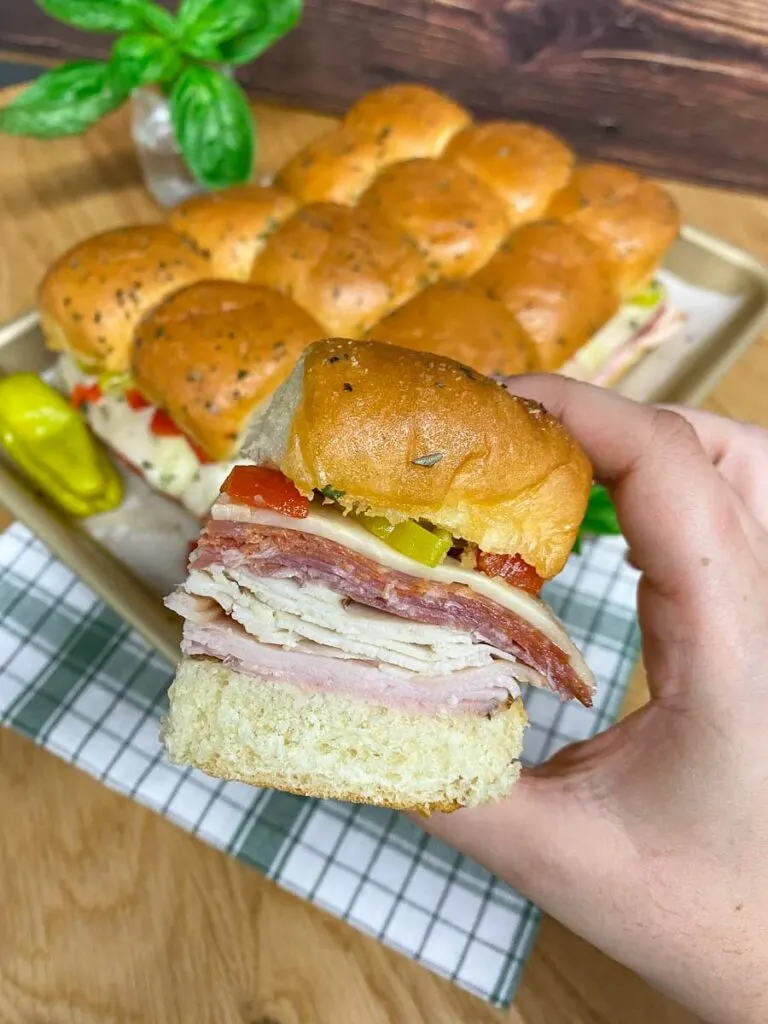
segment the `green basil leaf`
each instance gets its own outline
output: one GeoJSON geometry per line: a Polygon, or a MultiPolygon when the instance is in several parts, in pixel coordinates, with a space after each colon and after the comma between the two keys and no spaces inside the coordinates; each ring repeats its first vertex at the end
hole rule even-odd
{"type": "Polygon", "coordinates": [[[179,41],[179,46],[184,55],[205,63],[222,65],[226,64],[222,54],[221,47],[217,44],[212,44],[204,37],[197,37],[195,38],[181,38],[179,41]]]}
{"type": "Polygon", "coordinates": [[[36,0],[37,4],[47,13],[56,19],[83,30],[97,32],[124,32],[143,29],[149,26],[162,31],[161,25],[173,25],[173,18],[150,0],[36,0]]]}
{"type": "Polygon", "coordinates": [[[218,188],[248,181],[253,169],[255,146],[255,127],[250,104],[237,83],[213,69],[194,65],[184,69],[174,85],[170,97],[171,116],[177,140],[195,178],[212,188],[218,188]]]}
{"type": "Polygon", "coordinates": [[[606,489],[601,485],[594,484],[591,489],[587,509],[579,531],[577,542],[573,550],[578,554],[582,539],[586,536],[609,535],[621,535],[621,530],[613,503],[606,489]]]}
{"type": "Polygon", "coordinates": [[[252,61],[263,53],[285,34],[295,27],[299,20],[303,9],[303,0],[263,0],[260,14],[254,18],[252,23],[237,37],[223,43],[220,48],[222,60],[228,64],[239,65],[252,61]]]}
{"type": "Polygon", "coordinates": [[[166,37],[174,39],[177,33],[177,28],[175,19],[171,13],[151,0],[137,0],[141,5],[144,25],[166,37]]]}
{"type": "Polygon", "coordinates": [[[120,105],[127,96],[112,80],[106,63],[98,61],[80,61],[66,64],[43,75],[0,112],[0,130],[12,134],[49,138],[81,133],[102,116],[120,105]]]}
{"type": "Polygon", "coordinates": [[[345,495],[345,491],[334,488],[330,485],[327,485],[320,489],[321,494],[328,499],[336,502],[345,495]]]}
{"type": "Polygon", "coordinates": [[[185,52],[202,60],[222,60],[220,44],[236,36],[248,27],[258,15],[264,0],[181,0],[177,16],[182,46],[185,52]]]}
{"type": "Polygon", "coordinates": [[[600,485],[593,485],[590,494],[586,516],[583,524],[594,533],[618,535],[621,531],[614,505],[606,489],[600,485]]]}
{"type": "Polygon", "coordinates": [[[182,65],[181,58],[174,44],[170,41],[156,35],[145,33],[124,35],[114,43],[109,64],[110,72],[118,87],[127,93],[142,85],[153,83],[170,81],[180,73],[182,65]]]}

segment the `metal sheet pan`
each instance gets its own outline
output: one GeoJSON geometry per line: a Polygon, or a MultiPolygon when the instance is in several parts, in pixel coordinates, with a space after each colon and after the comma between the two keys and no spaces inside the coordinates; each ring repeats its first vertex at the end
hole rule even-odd
{"type": "MultiPolygon", "coordinates": [[[[0,502],[18,519],[30,527],[56,555],[171,663],[178,659],[179,621],[161,605],[161,597],[182,577],[188,539],[197,533],[197,525],[187,513],[153,492],[137,477],[126,475],[128,502],[117,512],[82,523],[69,519],[37,493],[0,451],[0,502]],[[157,532],[159,519],[166,534],[157,532]]],[[[616,390],[638,400],[698,404],[768,324],[768,269],[744,252],[688,226],[666,257],[663,274],[673,300],[687,315],[688,325],[681,337],[648,354],[618,385],[616,390]]],[[[0,328],[0,373],[27,371],[42,373],[51,366],[55,357],[45,349],[36,312],[31,312],[0,328]]]]}

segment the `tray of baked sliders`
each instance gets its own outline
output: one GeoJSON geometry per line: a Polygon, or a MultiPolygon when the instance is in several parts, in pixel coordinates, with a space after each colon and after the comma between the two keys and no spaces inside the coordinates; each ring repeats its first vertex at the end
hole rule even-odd
{"type": "Polygon", "coordinates": [[[0,495],[3,504],[170,662],[178,659],[180,625],[160,600],[182,577],[191,542],[234,462],[248,425],[311,341],[330,336],[379,340],[448,356],[491,376],[540,370],[559,372],[608,387],[639,400],[696,404],[758,335],[768,316],[768,270],[736,248],[679,223],[676,205],[662,187],[623,167],[581,162],[563,141],[539,126],[513,121],[479,123],[451,99],[418,85],[397,85],[364,96],[333,129],[293,157],[271,184],[239,187],[188,199],[157,225],[127,226],[86,239],[59,257],[42,281],[37,309],[0,329],[0,384],[21,373],[22,394],[10,402],[22,410],[32,374],[56,390],[110,453],[122,498],[67,513],[37,483],[54,474],[63,489],[78,473],[75,437],[59,447],[49,445],[37,466],[29,448],[0,445],[0,495]]]}

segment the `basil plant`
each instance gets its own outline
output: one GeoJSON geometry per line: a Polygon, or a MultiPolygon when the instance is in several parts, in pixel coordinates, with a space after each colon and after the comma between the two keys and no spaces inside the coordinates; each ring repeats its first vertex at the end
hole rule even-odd
{"type": "Polygon", "coordinates": [[[108,60],[71,61],[41,76],[0,113],[0,131],[45,139],[82,133],[102,117],[117,108],[140,86],[156,86],[167,96],[176,140],[194,177],[208,188],[220,188],[250,180],[256,152],[256,129],[248,99],[230,75],[219,69],[239,66],[257,58],[299,22],[303,0],[181,0],[174,15],[151,0],[36,0],[39,6],[55,18],[84,31],[119,34],[108,60]]]}

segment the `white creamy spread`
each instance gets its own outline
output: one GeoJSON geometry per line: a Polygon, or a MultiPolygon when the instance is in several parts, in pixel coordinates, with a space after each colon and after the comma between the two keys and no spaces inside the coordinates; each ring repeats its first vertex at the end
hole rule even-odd
{"type": "Polygon", "coordinates": [[[189,511],[197,517],[201,518],[206,515],[217,498],[221,487],[232,469],[237,465],[249,464],[248,460],[241,458],[235,461],[198,465],[197,472],[182,496],[182,502],[189,511]]]}
{"type": "MultiPolygon", "coordinates": [[[[150,423],[156,410],[152,406],[138,410],[132,409],[122,393],[103,392],[98,401],[89,403],[84,411],[89,425],[99,437],[140,471],[153,488],[180,501],[194,516],[203,517],[214,502],[225,479],[236,462],[202,464],[184,436],[162,437],[151,432],[150,423]]],[[[83,372],[69,356],[61,356],[58,366],[59,378],[68,394],[79,384],[87,386],[98,383],[98,378],[83,372]]]]}

